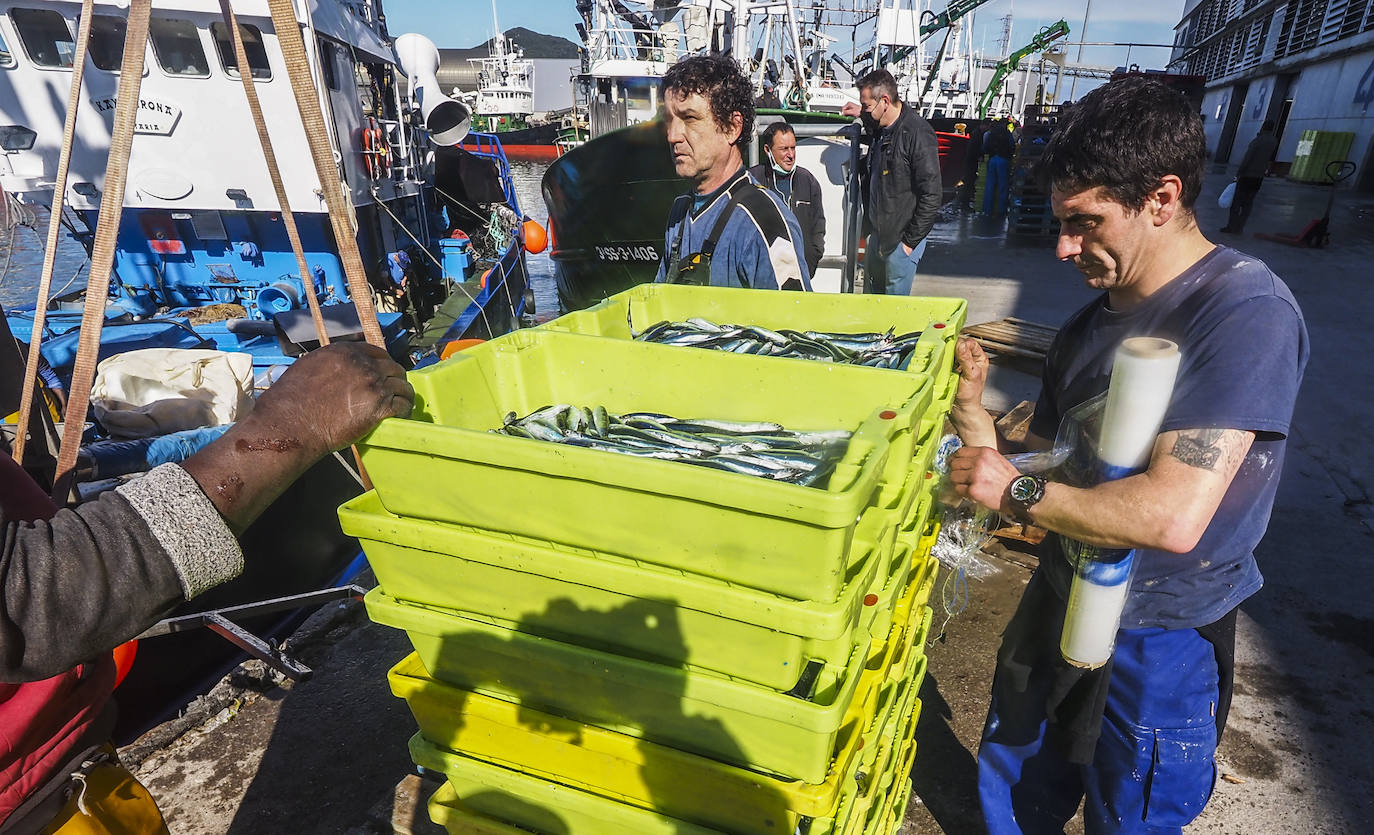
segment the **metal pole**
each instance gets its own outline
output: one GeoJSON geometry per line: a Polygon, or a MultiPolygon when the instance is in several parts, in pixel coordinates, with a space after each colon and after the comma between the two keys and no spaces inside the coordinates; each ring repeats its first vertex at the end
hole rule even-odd
{"type": "MultiPolygon", "coordinates": [[[[1091,6],[1091,0],[1087,0],[1085,8],[1084,20],[1080,34],[1080,39],[1085,38],[1091,6]]],[[[1069,100],[1075,100],[1076,84],[1078,77],[1075,72],[1071,86],[1069,100]]],[[[1083,54],[1083,43],[1080,41],[1076,63],[1081,65],[1083,54]]]]}

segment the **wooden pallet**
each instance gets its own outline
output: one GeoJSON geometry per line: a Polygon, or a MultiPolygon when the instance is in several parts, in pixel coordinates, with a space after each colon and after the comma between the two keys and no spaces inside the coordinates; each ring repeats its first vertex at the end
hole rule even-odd
{"type": "Polygon", "coordinates": [[[1011,317],[1000,320],[972,325],[965,327],[962,333],[976,341],[985,349],[999,354],[1043,360],[1058,329],[1054,327],[1011,317]]]}

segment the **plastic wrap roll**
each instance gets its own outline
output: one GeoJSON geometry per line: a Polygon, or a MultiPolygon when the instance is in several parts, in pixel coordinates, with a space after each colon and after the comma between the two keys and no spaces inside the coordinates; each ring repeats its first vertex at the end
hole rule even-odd
{"type": "Polygon", "coordinates": [[[1138,337],[1124,340],[1116,353],[1098,445],[1098,459],[1105,466],[1104,480],[1112,480],[1140,471],[1147,465],[1158,433],[1169,404],[1181,356],[1175,343],[1160,338],[1138,337]]]}
{"type": "MultiPolygon", "coordinates": [[[[1156,338],[1133,338],[1123,341],[1116,354],[1097,449],[1100,481],[1116,480],[1142,471],[1147,465],[1170,401],[1181,357],[1175,342],[1156,338]]],[[[1110,659],[1134,569],[1134,550],[1081,548],[1069,596],[1061,640],[1061,655],[1072,665],[1097,669],[1110,659]]]]}

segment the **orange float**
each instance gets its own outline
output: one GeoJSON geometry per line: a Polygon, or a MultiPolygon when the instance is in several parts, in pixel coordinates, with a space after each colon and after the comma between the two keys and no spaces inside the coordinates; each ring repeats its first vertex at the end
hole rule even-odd
{"type": "Polygon", "coordinates": [[[137,655],[138,644],[137,640],[132,640],[116,647],[113,651],[113,658],[116,668],[115,688],[119,686],[128,674],[133,665],[137,655]]]}
{"type": "Polygon", "coordinates": [[[532,254],[538,254],[545,251],[548,242],[544,228],[536,221],[527,218],[523,224],[525,247],[526,251],[532,254]]]}
{"type": "Polygon", "coordinates": [[[484,340],[475,338],[454,340],[448,343],[441,349],[440,356],[440,360],[446,360],[454,354],[460,351],[484,342],[484,340]]]}

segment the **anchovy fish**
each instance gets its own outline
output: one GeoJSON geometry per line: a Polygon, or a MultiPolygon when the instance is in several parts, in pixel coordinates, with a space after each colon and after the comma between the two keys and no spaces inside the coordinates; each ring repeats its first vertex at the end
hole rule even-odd
{"type": "Polygon", "coordinates": [[[694,317],[682,322],[659,322],[641,334],[631,333],[636,340],[675,346],[714,349],[736,353],[797,358],[882,368],[908,368],[921,332],[916,331],[895,335],[895,327],[883,332],[844,333],[783,329],[773,330],[762,326],[719,324],[700,317],[694,317]]]}
{"type": "Polygon", "coordinates": [[[733,421],[704,418],[680,418],[655,412],[633,412],[615,416],[602,406],[589,407],[560,404],[543,407],[520,419],[513,412],[504,416],[502,426],[491,432],[542,442],[551,442],[645,458],[697,464],[734,473],[821,488],[846,449],[851,433],[840,430],[829,432],[794,432],[776,423],[761,421],[733,421]]]}

